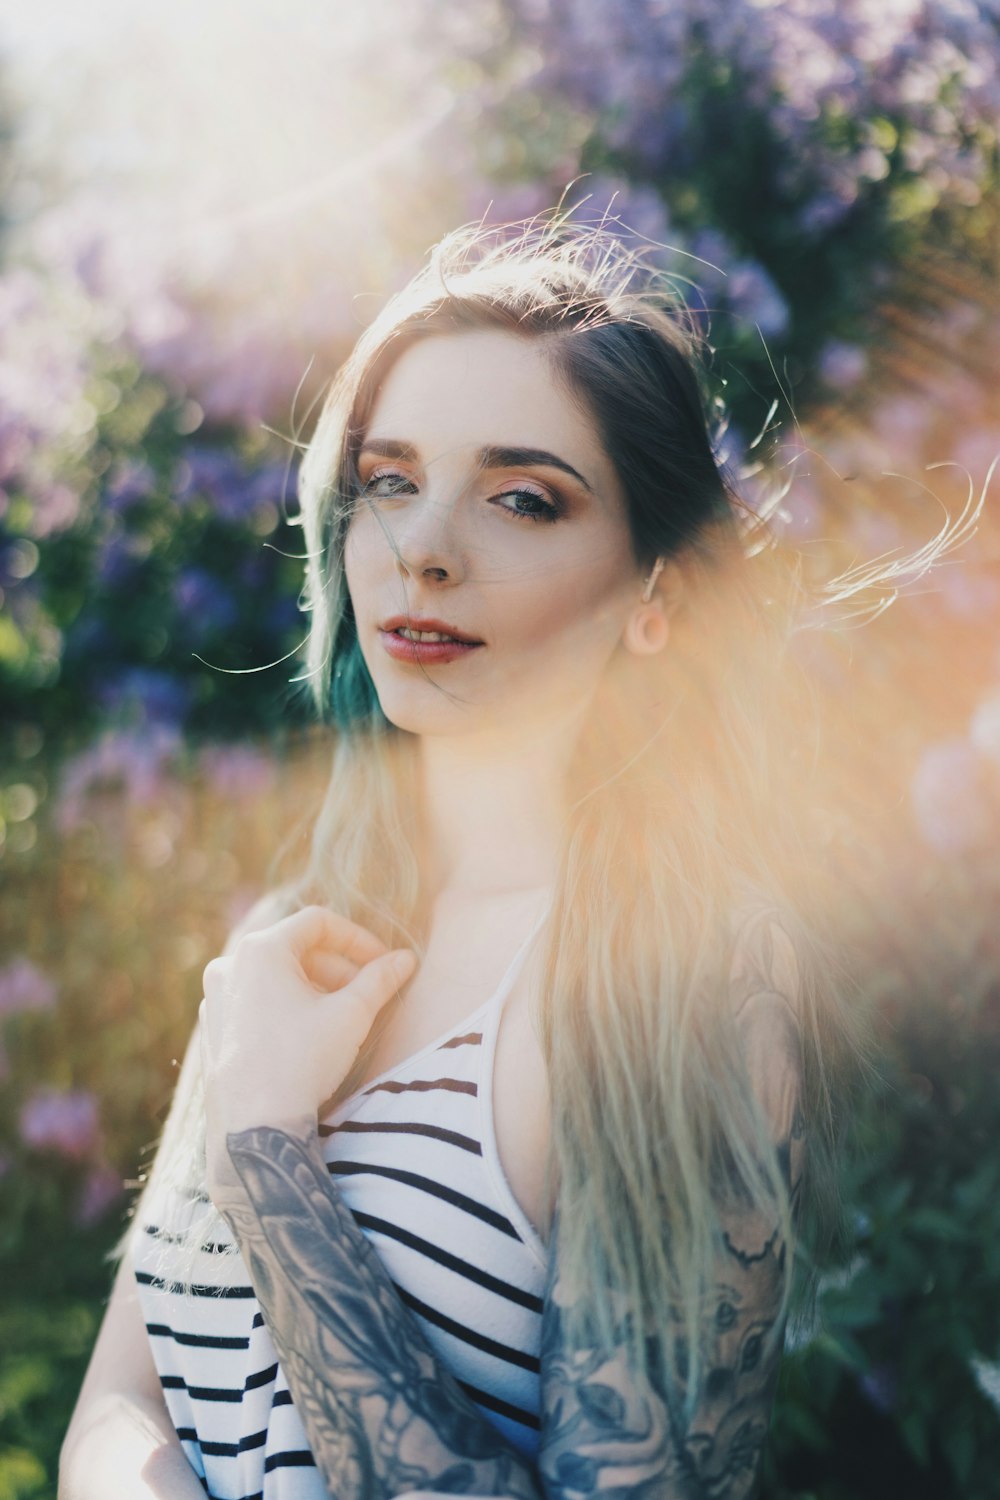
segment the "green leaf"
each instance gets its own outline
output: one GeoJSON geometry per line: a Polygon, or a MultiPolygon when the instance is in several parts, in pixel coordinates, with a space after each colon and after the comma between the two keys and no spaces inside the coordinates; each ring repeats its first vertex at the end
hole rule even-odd
{"type": "Polygon", "coordinates": [[[906,1446],[920,1465],[926,1468],[929,1458],[929,1448],[926,1430],[921,1416],[909,1411],[900,1421],[900,1432],[906,1446]]]}
{"type": "Polygon", "coordinates": [[[34,1495],[45,1485],[47,1476],[39,1459],[23,1448],[0,1448],[0,1500],[25,1500],[34,1495]]]}
{"type": "Polygon", "coordinates": [[[956,1425],[945,1428],[941,1435],[942,1446],[959,1483],[965,1485],[971,1477],[976,1457],[976,1437],[970,1426],[966,1424],[956,1425]]]}
{"type": "Polygon", "coordinates": [[[921,1207],[913,1210],[907,1218],[908,1230],[955,1242],[975,1237],[971,1228],[951,1213],[931,1207],[921,1207]]]}

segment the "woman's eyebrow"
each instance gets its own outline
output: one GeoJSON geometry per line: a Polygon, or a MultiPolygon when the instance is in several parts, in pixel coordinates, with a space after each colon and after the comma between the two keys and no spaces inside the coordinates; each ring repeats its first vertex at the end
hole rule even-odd
{"type": "MultiPolygon", "coordinates": [[[[573,466],[547,450],[515,446],[487,446],[479,449],[475,457],[479,465],[485,468],[513,468],[525,466],[541,466],[550,467],[563,471],[579,482],[589,493],[596,494],[592,486],[573,466]]],[[[416,461],[419,455],[416,445],[402,440],[374,437],[363,440],[360,452],[407,461],[416,461]]]]}

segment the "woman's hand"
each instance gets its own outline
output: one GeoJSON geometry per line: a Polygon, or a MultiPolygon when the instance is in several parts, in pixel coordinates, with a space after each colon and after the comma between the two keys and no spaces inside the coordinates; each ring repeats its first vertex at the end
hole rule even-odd
{"type": "Polygon", "coordinates": [[[226,1150],[227,1134],[261,1125],[304,1124],[314,1129],[319,1106],[332,1095],[350,1070],[379,1010],[411,976],[417,960],[411,950],[391,950],[362,926],[315,904],[242,938],[230,955],[212,960],[204,971],[204,997],[199,1014],[206,1111],[208,1192],[233,1178],[226,1150]]]}

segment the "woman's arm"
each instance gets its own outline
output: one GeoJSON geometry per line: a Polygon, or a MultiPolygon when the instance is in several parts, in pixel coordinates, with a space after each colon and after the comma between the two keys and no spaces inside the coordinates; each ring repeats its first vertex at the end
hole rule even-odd
{"type": "Polygon", "coordinates": [[[58,1500],[150,1500],[204,1500],[204,1491],[182,1448],[166,1407],[150,1348],[128,1259],[121,1265],[60,1455],[58,1500]]]}
{"type": "Polygon", "coordinates": [[[559,1271],[557,1217],[550,1243],[550,1271],[542,1318],[542,1445],[538,1472],[524,1462],[474,1406],[427,1345],[372,1247],[330,1182],[316,1137],[261,1126],[229,1137],[229,1152],[243,1188],[219,1202],[243,1253],[320,1470],[333,1494],[416,1498],[422,1492],[505,1497],[517,1500],[572,1500],[596,1494],[626,1500],[747,1500],[754,1490],[777,1377],[780,1340],[769,1358],[762,1358],[763,1335],[774,1323],[787,1256],[775,1229],[749,1219],[731,1222],[726,1255],[717,1268],[714,1354],[701,1403],[689,1428],[681,1422],[678,1386],[655,1358],[638,1377],[619,1357],[569,1353],[563,1339],[565,1294],[559,1271]]]}
{"type": "Polygon", "coordinates": [[[329,1177],[313,1119],[280,1129],[266,1125],[228,1134],[227,1143],[234,1174],[214,1185],[212,1194],[238,1242],[319,1468],[332,1494],[344,1497],[395,1497],[418,1490],[540,1500],[541,1491],[533,1468],[471,1401],[446,1366],[437,1358],[400,1297],[384,1265],[329,1177]]]}
{"type": "MultiPolygon", "coordinates": [[[[560,1273],[558,1217],[550,1241],[550,1268],[542,1319],[542,1433],[539,1466],[545,1497],[573,1500],[596,1494],[621,1500],[746,1500],[757,1494],[760,1460],[768,1429],[781,1356],[781,1329],[768,1346],[766,1337],[775,1327],[792,1258],[777,1225],[750,1210],[723,1218],[725,1247],[714,1269],[714,1290],[705,1314],[710,1320],[707,1365],[700,1398],[690,1423],[684,1419],[682,1380],[667,1365],[658,1344],[649,1343],[645,1370],[629,1371],[625,1358],[625,1309],[617,1320],[619,1353],[609,1361],[596,1351],[568,1354],[563,1333],[564,1311],[570,1297],[560,1273]]],[[[736,948],[730,976],[737,1027],[754,1089],[768,1119],[795,1213],[805,1161],[797,966],[791,941],[776,923],[758,924],[746,930],[736,948]]]]}

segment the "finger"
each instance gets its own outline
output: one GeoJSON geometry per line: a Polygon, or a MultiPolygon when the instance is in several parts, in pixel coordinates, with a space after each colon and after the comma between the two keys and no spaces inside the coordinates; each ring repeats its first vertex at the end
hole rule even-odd
{"type": "Polygon", "coordinates": [[[365,965],[347,987],[345,992],[359,1002],[372,1019],[387,1001],[397,994],[402,985],[412,976],[417,964],[416,955],[409,949],[391,951],[365,965]]]}
{"type": "Polygon", "coordinates": [[[349,919],[322,906],[312,905],[277,922],[253,935],[265,940],[274,938],[283,943],[299,958],[310,948],[321,946],[336,951],[359,965],[364,964],[386,953],[386,945],[367,929],[349,919]]]}
{"type": "Polygon", "coordinates": [[[329,991],[338,990],[351,981],[359,971],[359,966],[343,956],[315,948],[301,958],[302,967],[308,980],[320,990],[329,991]]]}

